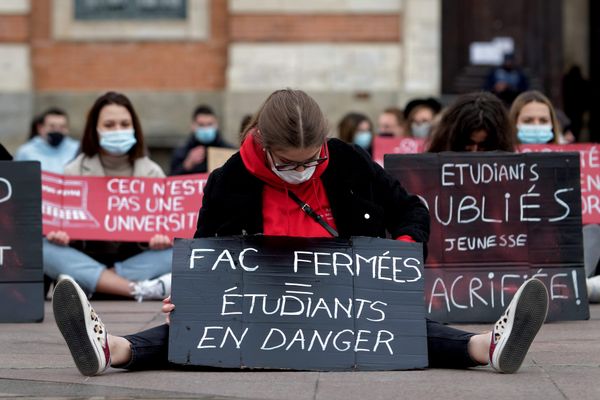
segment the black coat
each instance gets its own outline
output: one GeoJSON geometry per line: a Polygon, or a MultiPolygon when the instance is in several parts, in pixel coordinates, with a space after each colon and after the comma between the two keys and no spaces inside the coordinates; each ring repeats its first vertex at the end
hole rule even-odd
{"type": "Polygon", "coordinates": [[[4,161],[8,160],[9,161],[13,159],[13,158],[10,153],[6,150],[4,146],[0,143],[0,161],[4,161]]]}
{"type": "Polygon", "coordinates": [[[185,144],[174,151],[171,162],[171,171],[170,175],[194,174],[207,172],[208,165],[207,161],[208,156],[204,158],[203,162],[199,163],[191,170],[187,170],[183,167],[183,163],[187,157],[188,153],[194,148],[201,145],[208,147],[229,148],[233,148],[235,147],[222,139],[219,131],[214,141],[208,144],[203,144],[198,141],[192,133],[185,144]]]}
{"type": "MultiPolygon", "coordinates": [[[[353,236],[386,237],[386,232],[393,238],[403,235],[409,235],[418,242],[426,243],[429,236],[429,214],[426,207],[417,196],[408,194],[404,188],[377,164],[372,161],[365,152],[336,139],[332,139],[328,141],[329,163],[321,178],[328,197],[337,229],[341,239],[353,236]]],[[[205,187],[203,200],[199,215],[195,237],[226,236],[263,233],[262,195],[264,183],[245,169],[240,153],[236,153],[220,168],[212,172],[205,187]]]]}

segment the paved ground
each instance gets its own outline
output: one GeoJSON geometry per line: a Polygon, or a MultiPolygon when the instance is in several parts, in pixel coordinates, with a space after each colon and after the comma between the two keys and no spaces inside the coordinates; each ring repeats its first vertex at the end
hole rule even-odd
{"type": "MultiPolygon", "coordinates": [[[[42,324],[0,324],[0,398],[102,398],[109,397],[122,399],[135,398],[270,399],[384,399],[401,398],[434,399],[475,398],[514,400],[523,398],[532,399],[600,399],[600,305],[591,306],[591,321],[553,323],[545,325],[534,343],[519,373],[512,375],[496,374],[486,367],[465,371],[437,370],[394,372],[363,372],[333,373],[301,372],[209,372],[159,371],[130,373],[112,369],[102,376],[87,378],[79,375],[55,325],[50,305],[46,302],[46,317],[42,324]]],[[[138,303],[122,301],[100,301],[93,304],[112,334],[125,334],[156,325],[163,321],[158,302],[138,303]]],[[[488,326],[467,326],[462,328],[477,331],[487,330],[488,326]]]]}

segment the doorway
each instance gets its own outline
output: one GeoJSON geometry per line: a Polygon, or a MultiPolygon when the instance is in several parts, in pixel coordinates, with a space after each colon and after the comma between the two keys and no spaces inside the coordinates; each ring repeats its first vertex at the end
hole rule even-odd
{"type": "Polygon", "coordinates": [[[481,44],[492,43],[499,38],[511,38],[514,44],[514,54],[516,63],[522,67],[529,78],[531,88],[541,90],[548,95],[553,102],[559,105],[561,94],[561,80],[563,64],[562,47],[562,0],[442,0],[442,90],[444,94],[458,94],[482,89],[492,65],[484,63],[475,64],[470,56],[471,45],[476,42],[481,44]]]}

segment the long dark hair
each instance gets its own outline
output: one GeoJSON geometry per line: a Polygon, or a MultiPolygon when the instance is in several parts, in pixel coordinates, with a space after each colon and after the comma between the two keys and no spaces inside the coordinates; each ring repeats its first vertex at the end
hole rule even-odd
{"type": "Polygon", "coordinates": [[[242,137],[242,142],[252,128],[258,128],[255,137],[264,148],[307,148],[320,146],[325,142],[328,132],[328,123],[320,108],[314,99],[301,90],[284,89],[276,91],[269,96],[259,110],[246,127],[242,137]]]}
{"type": "Polygon", "coordinates": [[[113,104],[125,107],[130,113],[135,136],[137,143],[129,150],[128,154],[131,161],[145,156],[144,136],[139,119],[129,99],[123,94],[115,92],[107,92],[96,100],[88,113],[81,144],[81,152],[90,157],[94,156],[100,152],[99,137],[98,138],[97,126],[100,112],[105,106],[113,104]]]}
{"type": "Polygon", "coordinates": [[[516,144],[516,134],[514,126],[510,123],[507,112],[502,102],[493,94],[486,92],[480,92],[462,95],[444,112],[441,121],[434,130],[428,149],[429,152],[454,151],[466,151],[466,147],[470,142],[471,135],[478,131],[484,131],[488,134],[483,144],[484,150],[500,150],[514,152],[516,144]]]}
{"type": "Polygon", "coordinates": [[[340,121],[338,125],[338,131],[340,140],[348,143],[352,143],[358,127],[363,121],[367,121],[369,125],[371,132],[372,130],[372,124],[369,118],[364,114],[356,112],[350,112],[345,115],[340,121]]]}

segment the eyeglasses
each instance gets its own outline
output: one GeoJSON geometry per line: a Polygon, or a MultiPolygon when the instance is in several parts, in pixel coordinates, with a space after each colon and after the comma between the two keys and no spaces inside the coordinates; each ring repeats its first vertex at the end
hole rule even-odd
{"type": "Polygon", "coordinates": [[[295,170],[300,167],[303,167],[304,169],[318,166],[324,162],[328,159],[328,154],[327,147],[325,147],[325,155],[322,157],[302,162],[294,162],[278,164],[275,162],[272,153],[269,151],[267,151],[273,163],[275,169],[279,171],[288,171],[295,170]]]}

